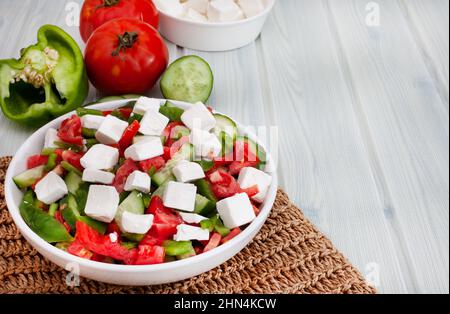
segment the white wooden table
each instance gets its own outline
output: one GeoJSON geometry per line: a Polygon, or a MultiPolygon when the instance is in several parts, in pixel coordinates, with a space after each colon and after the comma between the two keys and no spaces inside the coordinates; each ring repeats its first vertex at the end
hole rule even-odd
{"type": "MultiPolygon", "coordinates": [[[[279,126],[280,184],[305,213],[383,293],[449,293],[449,0],[381,0],[370,2],[366,0],[279,0],[260,38],[254,43],[240,50],[222,53],[194,52],[169,44],[172,60],[186,54],[197,53],[211,63],[216,79],[215,88],[210,102],[217,109],[233,116],[242,122],[256,126],[279,126]]],[[[0,0],[0,58],[17,56],[20,48],[34,43],[37,30],[41,24],[50,23],[63,27],[81,44],[77,26],[70,17],[80,0],[73,2],[58,0],[0,0]]],[[[32,130],[17,126],[0,116],[0,155],[13,154],[32,130]]],[[[96,97],[95,91],[91,90],[89,101],[96,97]]],[[[160,96],[156,89],[149,95],[160,96]]]]}

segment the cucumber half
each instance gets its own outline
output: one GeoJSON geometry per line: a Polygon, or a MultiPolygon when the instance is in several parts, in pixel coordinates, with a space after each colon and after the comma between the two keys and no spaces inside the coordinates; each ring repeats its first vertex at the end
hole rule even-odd
{"type": "Polygon", "coordinates": [[[237,124],[230,118],[224,115],[220,114],[214,114],[214,118],[216,119],[216,125],[213,130],[213,132],[216,136],[220,138],[220,132],[224,132],[231,137],[233,141],[235,140],[238,134],[237,124]]]}
{"type": "Polygon", "coordinates": [[[169,99],[183,101],[191,103],[201,102],[205,103],[209,98],[212,91],[214,79],[212,71],[208,63],[200,57],[191,55],[183,57],[173,62],[168,68],[162,77],[160,85],[162,93],[166,99],[169,99]]]}

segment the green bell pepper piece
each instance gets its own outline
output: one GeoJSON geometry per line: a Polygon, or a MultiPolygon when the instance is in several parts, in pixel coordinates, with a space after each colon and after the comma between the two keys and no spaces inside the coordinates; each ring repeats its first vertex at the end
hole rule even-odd
{"type": "Polygon", "coordinates": [[[94,129],[82,128],[82,134],[84,138],[95,138],[95,137],[97,130],[94,129]]]}
{"type": "Polygon", "coordinates": [[[177,256],[182,255],[188,253],[190,253],[193,249],[191,241],[181,241],[167,240],[163,242],[163,246],[167,255],[170,256],[177,256]]]}
{"type": "Polygon", "coordinates": [[[50,243],[72,241],[73,239],[71,235],[67,231],[63,224],[62,224],[53,217],[49,215],[39,208],[34,205],[35,199],[33,191],[27,191],[24,196],[22,202],[19,207],[20,213],[22,217],[29,227],[38,235],[46,241],[50,243]]]}
{"type": "Polygon", "coordinates": [[[81,117],[85,115],[90,115],[103,116],[103,115],[102,111],[93,109],[83,108],[77,108],[76,111],[77,115],[81,117]]]}
{"type": "Polygon", "coordinates": [[[48,155],[48,160],[46,166],[45,164],[45,169],[46,171],[50,171],[55,168],[57,164],[57,160],[58,156],[56,153],[50,153],[49,157],[48,155]]]}
{"type": "Polygon", "coordinates": [[[169,102],[165,102],[167,103],[165,105],[160,107],[160,113],[170,119],[170,121],[175,122],[181,122],[181,117],[184,112],[184,110],[173,105],[169,102]]]}
{"type": "Polygon", "coordinates": [[[70,172],[72,171],[73,172],[80,176],[82,176],[82,172],[80,170],[76,168],[68,162],[66,161],[62,161],[61,164],[62,167],[66,170],[70,172]]]}
{"type": "Polygon", "coordinates": [[[76,42],[62,29],[53,25],[44,25],[39,30],[37,35],[38,43],[21,50],[20,59],[8,59],[0,60],[0,106],[5,116],[14,121],[28,126],[37,127],[82,105],[88,93],[89,85],[82,53],[76,42]]]}

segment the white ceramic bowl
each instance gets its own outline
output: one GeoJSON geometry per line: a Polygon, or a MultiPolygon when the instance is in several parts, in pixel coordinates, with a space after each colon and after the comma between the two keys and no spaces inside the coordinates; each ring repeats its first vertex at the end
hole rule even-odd
{"type": "Polygon", "coordinates": [[[254,41],[261,32],[269,14],[274,6],[276,0],[267,0],[267,4],[265,10],[256,16],[247,19],[231,22],[220,23],[200,22],[191,21],[169,15],[160,10],[160,32],[165,38],[179,46],[191,49],[205,51],[224,51],[236,49],[247,45],[254,41]]]}
{"type": "MultiPolygon", "coordinates": [[[[17,227],[28,242],[40,253],[48,259],[58,265],[69,270],[79,271],[80,276],[108,283],[126,285],[149,285],[173,282],[192,277],[207,271],[223,263],[235,255],[249,243],[261,228],[269,214],[275,199],[277,188],[277,177],[276,172],[271,173],[273,180],[266,199],[257,218],[244,230],[237,237],[213,250],[184,260],[155,265],[138,266],[107,264],[83,259],[65,252],[46,242],[31,230],[20,215],[19,207],[23,194],[13,182],[12,178],[26,169],[26,161],[29,156],[40,152],[42,148],[46,131],[50,128],[58,128],[61,122],[72,114],[73,112],[56,119],[39,129],[26,140],[18,150],[10,164],[5,181],[5,195],[9,211],[17,227]]],[[[91,106],[91,108],[103,110],[120,107],[130,100],[121,100],[91,106]]],[[[253,140],[265,148],[251,133],[246,131],[243,126],[238,124],[239,132],[243,135],[247,135],[253,140]]],[[[173,102],[184,109],[190,106],[190,104],[179,102],[173,102]]],[[[269,165],[272,160],[267,151],[269,165]]]]}

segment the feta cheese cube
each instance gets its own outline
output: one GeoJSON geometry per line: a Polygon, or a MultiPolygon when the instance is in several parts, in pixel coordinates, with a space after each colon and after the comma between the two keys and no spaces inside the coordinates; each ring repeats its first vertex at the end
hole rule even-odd
{"type": "Polygon", "coordinates": [[[204,15],[207,13],[207,9],[209,2],[209,0],[187,0],[184,4],[188,10],[190,9],[194,10],[202,15],[204,15]]]}
{"type": "Polygon", "coordinates": [[[180,210],[188,212],[194,212],[197,188],[195,185],[191,184],[181,183],[172,181],[168,183],[163,194],[163,200],[164,206],[171,208],[180,210]]]}
{"type": "Polygon", "coordinates": [[[60,141],[60,139],[57,134],[59,132],[55,129],[53,128],[49,128],[51,129],[48,129],[45,135],[44,146],[44,148],[55,148],[58,146],[54,143],[57,141],[60,141]]]}
{"type": "Polygon", "coordinates": [[[134,107],[133,112],[137,114],[144,115],[148,110],[152,110],[158,112],[159,112],[161,101],[157,99],[145,97],[140,97],[137,101],[134,107]]]}
{"type": "Polygon", "coordinates": [[[209,20],[215,22],[226,22],[240,20],[245,18],[244,14],[240,7],[232,0],[214,0],[209,3],[207,10],[207,15],[209,20]]]}
{"type": "Polygon", "coordinates": [[[63,179],[54,172],[49,172],[46,176],[37,183],[35,188],[35,192],[38,200],[48,205],[49,205],[57,201],[63,197],[68,193],[68,189],[63,179]]]}
{"type": "Polygon", "coordinates": [[[116,214],[118,208],[119,202],[119,194],[116,189],[112,186],[96,185],[91,185],[89,188],[88,195],[86,203],[85,210],[86,215],[92,218],[106,223],[110,223],[114,218],[116,214]]]}
{"type": "Polygon", "coordinates": [[[265,6],[262,0],[238,0],[238,5],[240,6],[244,13],[247,18],[249,18],[255,16],[264,11],[265,7],[265,6]]]}
{"type": "Polygon", "coordinates": [[[136,170],[130,174],[127,179],[124,187],[125,191],[130,191],[137,190],[144,193],[148,193],[150,192],[151,180],[150,176],[147,173],[139,171],[140,170],[136,170]]]}
{"type": "Polygon", "coordinates": [[[206,16],[191,8],[188,8],[184,17],[188,20],[194,21],[197,22],[206,22],[208,21],[206,17],[206,16]]]}
{"type": "Polygon", "coordinates": [[[191,182],[205,177],[205,174],[201,166],[197,163],[193,162],[189,162],[185,160],[183,160],[178,162],[175,166],[172,171],[177,180],[177,181],[186,183],[187,182],[191,182]]]}
{"type": "Polygon", "coordinates": [[[195,129],[199,129],[208,131],[215,127],[216,123],[216,120],[211,112],[207,108],[203,103],[199,102],[193,105],[182,114],[181,119],[184,124],[191,130],[195,129]]]}
{"type": "Polygon", "coordinates": [[[213,134],[203,130],[193,129],[190,135],[190,143],[194,145],[196,157],[202,157],[211,159],[218,156],[221,153],[222,147],[220,140],[213,134]]]}
{"type": "Polygon", "coordinates": [[[254,212],[253,207],[247,194],[245,193],[241,193],[228,198],[222,200],[216,203],[217,208],[219,215],[223,222],[226,227],[232,229],[249,223],[253,221],[256,217],[254,212]]]}
{"type": "Polygon", "coordinates": [[[185,213],[181,212],[179,213],[183,220],[184,221],[187,223],[199,223],[204,220],[205,220],[209,219],[205,217],[197,214],[189,213],[185,213]]]}
{"type": "Polygon", "coordinates": [[[146,215],[141,214],[137,214],[126,211],[124,211],[119,221],[119,225],[120,229],[124,232],[136,234],[146,234],[150,229],[153,223],[154,215],[150,214],[146,215]]]}
{"type": "Polygon", "coordinates": [[[142,141],[132,145],[126,149],[124,153],[126,158],[130,158],[135,161],[141,161],[149,159],[155,157],[163,155],[164,151],[160,138],[154,137],[156,138],[150,139],[147,141],[142,141]]]}
{"type": "Polygon", "coordinates": [[[84,170],[82,176],[82,180],[86,182],[98,183],[107,184],[111,184],[114,180],[115,176],[113,173],[96,169],[91,169],[89,168],[84,170]]]}
{"type": "Polygon", "coordinates": [[[113,168],[118,162],[119,158],[119,153],[118,149],[106,145],[100,144],[96,144],[91,147],[80,160],[81,165],[86,169],[90,169],[105,170],[113,168]]]}
{"type": "Polygon", "coordinates": [[[268,174],[262,171],[252,167],[245,167],[239,172],[238,182],[241,188],[245,189],[257,185],[260,192],[251,198],[260,203],[264,202],[265,197],[270,186],[272,181],[272,177],[268,174]]]}
{"type": "Polygon", "coordinates": [[[169,122],[169,118],[156,111],[152,110],[148,110],[144,115],[140,123],[140,127],[139,132],[145,135],[156,136],[160,136],[169,122]]]}
{"type": "Polygon", "coordinates": [[[106,144],[114,144],[118,143],[122,136],[124,131],[128,127],[128,123],[112,115],[108,115],[101,124],[95,135],[96,139],[101,143],[106,144]]]}
{"type": "Polygon", "coordinates": [[[197,227],[184,224],[181,224],[177,226],[177,233],[175,234],[173,239],[176,241],[186,241],[193,240],[204,241],[209,240],[209,230],[197,227]]]}
{"type": "Polygon", "coordinates": [[[181,3],[177,0],[154,0],[155,4],[159,10],[160,10],[169,15],[177,17],[182,15],[184,12],[184,8],[181,3]]]}
{"type": "Polygon", "coordinates": [[[135,144],[141,142],[147,141],[155,139],[160,139],[158,140],[162,141],[160,136],[152,136],[138,135],[133,138],[133,144],[135,144]]]}
{"type": "Polygon", "coordinates": [[[106,118],[103,116],[93,115],[89,115],[89,114],[81,117],[81,121],[83,128],[92,129],[98,130],[106,118]]]}

